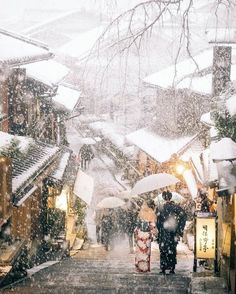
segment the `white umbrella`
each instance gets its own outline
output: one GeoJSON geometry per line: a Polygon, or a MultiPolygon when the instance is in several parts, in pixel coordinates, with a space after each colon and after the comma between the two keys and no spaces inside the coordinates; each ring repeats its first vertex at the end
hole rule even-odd
{"type": "MultiPolygon", "coordinates": [[[[185,201],[185,198],[180,194],[176,192],[172,192],[171,191],[172,195],[171,201],[173,201],[177,204],[179,204],[185,201]]],[[[155,204],[159,207],[160,207],[164,204],[165,200],[163,199],[162,194],[159,194],[154,200],[155,204]]]]}
{"type": "Polygon", "coordinates": [[[164,173],[160,173],[156,174],[153,174],[142,179],[137,182],[136,183],[131,191],[132,194],[140,194],[145,193],[162,188],[168,186],[176,184],[176,183],[180,181],[174,176],[170,174],[164,173]]]}
{"type": "Polygon", "coordinates": [[[97,208],[103,209],[101,208],[113,208],[120,207],[126,204],[125,203],[125,202],[119,198],[115,197],[107,197],[102,200],[97,204],[97,208]]]}

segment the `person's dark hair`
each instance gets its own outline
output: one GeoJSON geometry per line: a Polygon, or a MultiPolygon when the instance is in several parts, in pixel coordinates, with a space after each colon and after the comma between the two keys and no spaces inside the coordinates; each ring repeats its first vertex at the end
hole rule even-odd
{"type": "Polygon", "coordinates": [[[169,191],[164,191],[162,194],[163,199],[166,201],[170,201],[172,197],[172,193],[169,191]]]}
{"type": "Polygon", "coordinates": [[[147,206],[152,209],[154,210],[155,208],[155,202],[151,199],[150,199],[145,202],[147,202],[147,206]]]}
{"type": "Polygon", "coordinates": [[[207,198],[207,193],[203,192],[200,192],[200,198],[203,199],[207,198]]]}

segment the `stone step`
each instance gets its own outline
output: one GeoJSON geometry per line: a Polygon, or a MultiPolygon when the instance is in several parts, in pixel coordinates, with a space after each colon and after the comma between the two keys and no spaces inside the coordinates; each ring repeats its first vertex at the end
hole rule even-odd
{"type": "Polygon", "coordinates": [[[11,290],[5,290],[1,293],[8,294],[16,293],[19,294],[52,294],[50,293],[57,294],[112,294],[166,294],[188,294],[190,290],[186,289],[174,289],[159,287],[155,287],[149,286],[145,287],[127,288],[128,287],[118,288],[114,287],[112,288],[102,287],[98,288],[88,287],[73,287],[69,286],[65,289],[60,287],[56,287],[33,287],[18,288],[14,288],[14,292],[11,290]]]}
{"type": "Polygon", "coordinates": [[[3,293],[38,294],[59,293],[63,294],[82,293],[84,294],[89,293],[100,294],[107,293],[111,294],[115,293],[134,294],[149,293],[168,294],[175,293],[180,294],[185,293],[189,293],[190,277],[189,266],[182,266],[190,262],[182,256],[180,264],[180,270],[177,269],[175,275],[168,275],[164,276],[159,274],[159,260],[156,253],[152,254],[151,273],[138,273],[135,271],[134,258],[134,254],[129,254],[127,250],[122,249],[120,254],[114,250],[110,252],[105,251],[104,248],[91,248],[87,250],[81,250],[75,256],[63,260],[53,265],[38,272],[34,275],[18,284],[16,284],[10,289],[5,289],[3,293]]]}

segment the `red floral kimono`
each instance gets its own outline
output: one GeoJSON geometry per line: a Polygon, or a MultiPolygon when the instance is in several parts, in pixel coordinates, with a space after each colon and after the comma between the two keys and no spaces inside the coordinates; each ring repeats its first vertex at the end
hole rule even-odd
{"type": "Polygon", "coordinates": [[[151,243],[153,239],[153,237],[156,233],[156,229],[155,224],[154,222],[148,222],[141,219],[138,219],[137,224],[137,226],[135,230],[136,243],[135,262],[135,266],[137,271],[140,272],[149,272],[150,270],[150,265],[151,247],[151,243]]]}

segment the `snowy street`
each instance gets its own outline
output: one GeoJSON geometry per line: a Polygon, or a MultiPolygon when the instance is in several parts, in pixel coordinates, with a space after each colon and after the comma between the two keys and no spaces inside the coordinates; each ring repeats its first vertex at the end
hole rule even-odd
{"type": "Polygon", "coordinates": [[[0,293],[45,294],[52,293],[153,294],[236,294],[236,0],[14,0],[0,1],[0,254],[0,293]]]}
{"type": "MultiPolygon", "coordinates": [[[[181,242],[178,247],[178,262],[175,276],[165,276],[159,275],[159,250],[156,242],[152,242],[151,269],[151,273],[146,274],[136,273],[134,265],[134,254],[129,253],[128,239],[115,239],[115,247],[110,251],[106,251],[102,245],[96,243],[96,239],[94,217],[94,210],[97,204],[102,198],[107,197],[110,191],[121,191],[125,188],[115,179],[115,173],[118,172],[112,160],[105,155],[95,151],[95,157],[91,162],[88,169],[84,171],[89,175],[92,176],[95,182],[94,191],[91,205],[87,210],[86,222],[88,231],[88,235],[92,242],[89,248],[79,251],[72,257],[46,268],[17,284],[8,290],[4,290],[2,293],[37,293],[141,293],[188,293],[193,260],[193,253],[181,242]]],[[[78,148],[80,139],[77,137],[78,148]]],[[[75,130],[71,130],[72,131],[75,136],[75,130]]]]}
{"type": "MultiPolygon", "coordinates": [[[[96,241],[95,235],[95,231],[94,214],[97,203],[109,195],[110,192],[114,194],[124,190],[125,187],[119,182],[116,180],[115,176],[118,171],[112,160],[106,155],[97,151],[95,146],[93,146],[93,151],[95,156],[93,160],[90,162],[89,167],[85,170],[83,170],[86,174],[92,177],[94,181],[94,189],[91,204],[87,207],[86,221],[88,232],[89,237],[92,241],[96,241]]],[[[83,138],[79,132],[73,127],[69,125],[67,132],[68,140],[73,151],[78,154],[79,150],[82,145],[83,138]]]]}

